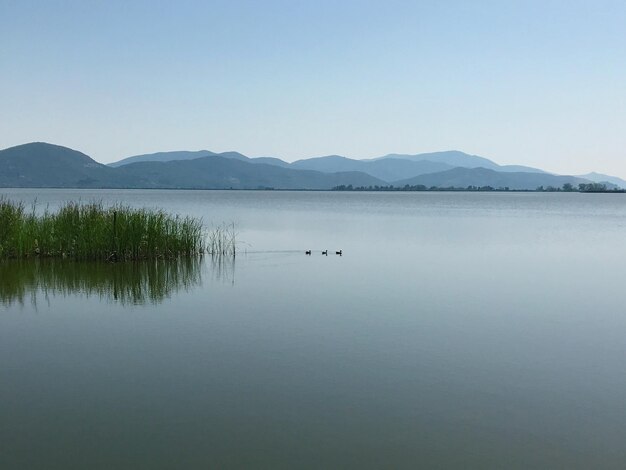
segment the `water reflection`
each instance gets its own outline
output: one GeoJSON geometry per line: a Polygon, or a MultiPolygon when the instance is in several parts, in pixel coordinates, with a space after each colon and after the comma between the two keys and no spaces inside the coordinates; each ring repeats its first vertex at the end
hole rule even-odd
{"type": "Polygon", "coordinates": [[[51,296],[83,295],[87,297],[95,297],[101,300],[123,304],[158,304],[180,290],[188,290],[201,284],[201,259],[179,259],[122,263],[100,263],[86,262],[82,263],[59,260],[39,260],[5,261],[0,263],[0,303],[9,307],[12,303],[24,304],[28,298],[35,307],[40,293],[47,301],[51,296]]]}
{"type": "Polygon", "coordinates": [[[235,257],[227,256],[221,256],[211,256],[208,262],[211,272],[211,278],[213,281],[217,281],[234,285],[235,281],[235,257]]]}

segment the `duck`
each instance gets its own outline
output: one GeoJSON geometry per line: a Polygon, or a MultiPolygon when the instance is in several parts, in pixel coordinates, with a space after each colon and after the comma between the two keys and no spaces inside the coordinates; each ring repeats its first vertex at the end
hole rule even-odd
{"type": "Polygon", "coordinates": [[[306,250],[305,253],[307,255],[311,255],[312,251],[311,253],[311,250],[306,250]]]}
{"type": "Polygon", "coordinates": [[[323,255],[327,256],[328,254],[328,250],[324,250],[326,251],[322,251],[322,255],[323,255]]]}
{"type": "Polygon", "coordinates": [[[336,255],[340,255],[341,257],[342,253],[342,250],[338,250],[340,251],[336,251],[336,255]]]}

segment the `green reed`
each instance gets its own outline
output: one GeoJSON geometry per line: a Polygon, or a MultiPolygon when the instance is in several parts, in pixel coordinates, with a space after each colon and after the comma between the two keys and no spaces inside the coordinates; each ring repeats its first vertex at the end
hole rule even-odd
{"type": "Polygon", "coordinates": [[[54,257],[81,260],[132,260],[181,257],[197,255],[206,251],[205,239],[201,219],[171,215],[160,210],[137,209],[122,205],[106,207],[99,203],[67,203],[54,213],[46,209],[38,214],[33,207],[29,212],[23,203],[0,198],[0,258],[54,257]]]}
{"type": "Polygon", "coordinates": [[[217,256],[235,256],[236,252],[236,236],[237,236],[234,224],[223,224],[210,231],[207,238],[207,252],[212,255],[217,256]]]}

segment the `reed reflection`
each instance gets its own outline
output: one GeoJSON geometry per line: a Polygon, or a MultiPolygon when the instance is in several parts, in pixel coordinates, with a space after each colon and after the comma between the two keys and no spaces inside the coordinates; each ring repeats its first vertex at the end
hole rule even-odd
{"type": "Polygon", "coordinates": [[[227,256],[213,255],[208,258],[207,262],[210,268],[212,280],[235,285],[235,256],[227,256]]]}
{"type": "Polygon", "coordinates": [[[76,295],[96,298],[125,305],[138,304],[158,304],[180,290],[187,290],[200,286],[202,281],[201,270],[202,258],[182,258],[173,260],[159,260],[135,262],[111,263],[76,262],[60,260],[40,260],[4,261],[0,263],[0,303],[7,307],[14,303],[23,304],[28,299],[36,305],[39,293],[46,297],[60,295],[65,296],[76,295]]]}

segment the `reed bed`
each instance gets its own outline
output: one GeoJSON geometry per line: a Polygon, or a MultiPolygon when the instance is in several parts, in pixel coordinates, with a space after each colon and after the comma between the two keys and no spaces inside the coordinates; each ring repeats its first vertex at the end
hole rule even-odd
{"type": "Polygon", "coordinates": [[[67,203],[54,213],[46,210],[38,214],[34,206],[29,212],[23,203],[0,198],[0,258],[18,258],[41,257],[68,258],[78,260],[104,260],[115,261],[170,258],[198,255],[206,251],[206,237],[200,219],[171,215],[159,210],[137,209],[122,205],[105,207],[100,203],[67,203]]]}

